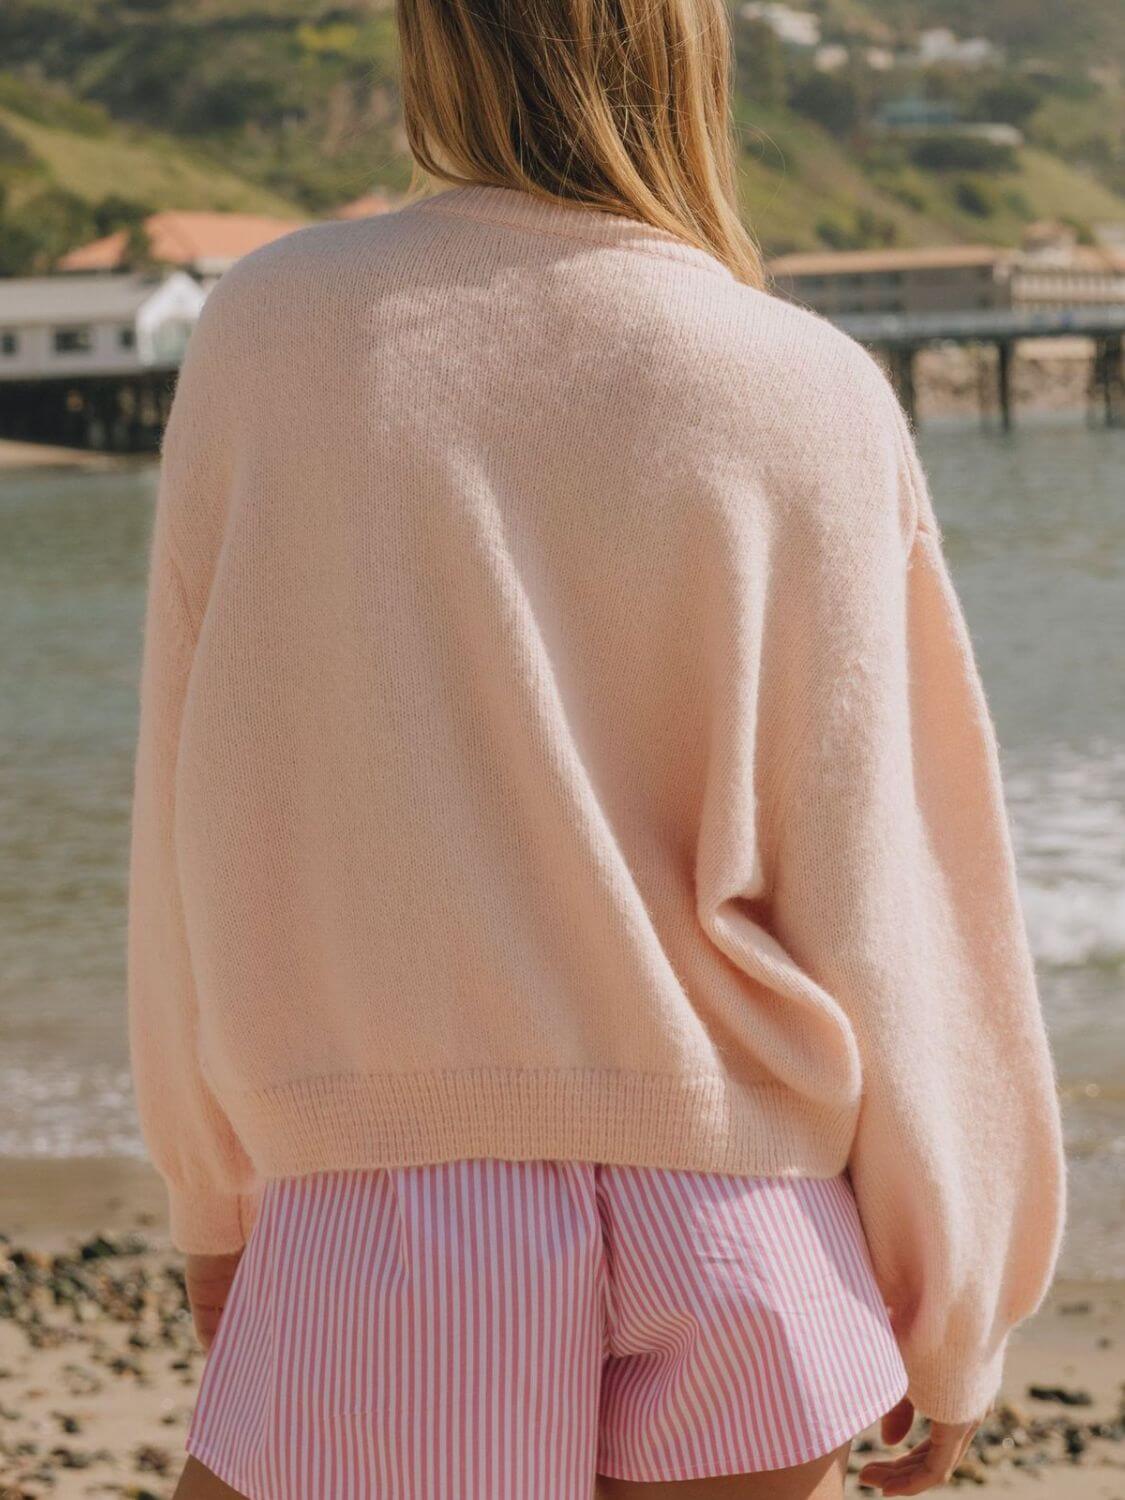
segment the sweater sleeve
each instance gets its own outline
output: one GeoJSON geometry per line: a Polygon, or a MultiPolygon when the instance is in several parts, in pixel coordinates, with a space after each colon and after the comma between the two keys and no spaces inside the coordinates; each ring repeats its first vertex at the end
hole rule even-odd
{"type": "Polygon", "coordinates": [[[826,672],[806,705],[778,816],[771,907],[778,937],[792,957],[846,1012],[857,1039],[863,1095],[848,1168],[873,1261],[909,1375],[909,1397],[925,1416],[943,1422],[982,1416],[998,1391],[1009,1330],[1038,1308],[1053,1275],[1064,1220],[1065,1172],[1055,1078],[1020,904],[994,728],[918,456],[900,409],[894,421],[898,482],[914,526],[896,530],[895,561],[878,576],[860,567],[849,587],[847,649],[829,647],[826,672]]]}
{"type": "MultiPolygon", "coordinates": [[[[231,1252],[243,1246],[255,1210],[256,1192],[252,1168],[231,1126],[203,1077],[199,1063],[197,999],[177,873],[175,829],[175,786],[182,717],[196,644],[197,605],[191,602],[174,540],[177,530],[194,541],[211,517],[220,464],[208,411],[212,396],[207,347],[211,332],[197,330],[182,371],[166,433],[151,544],[140,684],[140,718],[135,759],[129,878],[127,950],[127,1006],[132,1073],[141,1128],[151,1156],[168,1188],[172,1242],[183,1252],[231,1252]]],[[[202,548],[191,547],[191,579],[197,583],[202,548]]]]}

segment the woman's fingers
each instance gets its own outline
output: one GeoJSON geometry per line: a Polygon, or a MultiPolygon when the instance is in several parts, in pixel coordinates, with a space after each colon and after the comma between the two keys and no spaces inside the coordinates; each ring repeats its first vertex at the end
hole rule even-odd
{"type": "Polygon", "coordinates": [[[929,1436],[905,1454],[891,1460],[873,1462],[862,1467],[857,1476],[861,1484],[880,1489],[885,1497],[917,1494],[948,1482],[969,1448],[978,1423],[960,1424],[931,1423],[929,1436]]]}
{"type": "Polygon", "coordinates": [[[877,1462],[866,1465],[859,1471],[858,1480],[862,1484],[881,1489],[885,1486],[902,1480],[913,1472],[927,1455],[919,1449],[915,1449],[895,1459],[877,1462]]]}
{"type": "Polygon", "coordinates": [[[197,1336],[205,1352],[209,1349],[216,1332],[242,1252],[226,1255],[188,1254],[185,1265],[185,1285],[197,1336]]]}
{"type": "Polygon", "coordinates": [[[881,1426],[881,1435],[884,1446],[894,1447],[906,1438],[914,1422],[915,1410],[913,1403],[907,1398],[903,1398],[898,1404],[883,1416],[881,1426]]]}

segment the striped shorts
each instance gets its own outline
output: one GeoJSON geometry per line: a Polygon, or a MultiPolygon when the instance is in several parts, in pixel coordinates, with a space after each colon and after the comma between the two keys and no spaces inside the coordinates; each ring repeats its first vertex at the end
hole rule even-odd
{"type": "Polygon", "coordinates": [[[187,1443],[188,1451],[249,1500],[591,1500],[597,1473],[640,1482],[739,1474],[797,1465],[839,1448],[903,1398],[908,1381],[879,1291],[848,1180],[757,1178],[576,1162],[479,1158],[417,1167],[337,1172],[270,1181],[208,1356],[187,1443]]]}

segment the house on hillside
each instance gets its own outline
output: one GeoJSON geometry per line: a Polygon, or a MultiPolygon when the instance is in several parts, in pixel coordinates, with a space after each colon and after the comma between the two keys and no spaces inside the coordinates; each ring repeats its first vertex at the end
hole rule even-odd
{"type": "MultiPolygon", "coordinates": [[[[141,225],[147,242],[147,257],[157,264],[188,272],[207,289],[240,257],[307,224],[310,220],[266,217],[252,214],[178,210],[167,210],[150,215],[141,225]]],[[[66,253],[55,267],[60,272],[117,271],[129,264],[131,244],[129,230],[123,229],[66,253]]]]}
{"type": "Polygon", "coordinates": [[[956,104],[951,100],[927,98],[914,94],[886,100],[875,112],[874,123],[885,130],[909,132],[951,128],[959,123],[960,113],[956,104]]]}
{"type": "Polygon", "coordinates": [[[1001,50],[985,37],[960,38],[948,27],[936,27],[923,30],[918,36],[916,60],[921,67],[944,66],[971,69],[998,63],[1002,57],[1001,50]]]}
{"type": "Polygon", "coordinates": [[[1064,225],[1038,224],[1029,227],[1023,246],[1009,249],[980,245],[787,254],[773,261],[768,269],[778,292],[830,318],[864,314],[901,314],[974,311],[999,308],[1064,310],[1070,308],[1119,306],[1125,303],[1125,252],[1108,245],[1081,245],[1064,225]]]}
{"type": "Polygon", "coordinates": [[[1125,244],[1081,244],[1072,226],[1047,219],[1031,224],[1024,230],[1023,243],[1013,267],[1013,301],[1016,305],[1055,308],[1085,305],[1104,306],[1125,304],[1125,244]]]}
{"type": "Polygon", "coordinates": [[[0,382],[18,382],[103,377],[123,377],[176,368],[206,296],[203,288],[188,274],[178,271],[168,274],[98,272],[24,278],[0,278],[0,382]]]}
{"type": "Polygon", "coordinates": [[[794,253],[771,261],[769,270],[778,292],[829,317],[871,313],[894,314],[992,308],[1011,305],[1009,270],[1013,253],[986,245],[959,245],[908,249],[879,249],[839,252],[794,253]]]}

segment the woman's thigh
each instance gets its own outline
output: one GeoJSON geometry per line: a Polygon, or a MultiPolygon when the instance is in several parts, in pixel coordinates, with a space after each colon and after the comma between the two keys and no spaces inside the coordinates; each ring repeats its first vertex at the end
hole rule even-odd
{"type": "Polygon", "coordinates": [[[640,1483],[599,1477],[595,1500],[842,1500],[851,1445],[850,1441],[834,1452],[798,1466],[745,1475],[659,1483],[640,1483]]]}
{"type": "Polygon", "coordinates": [[[181,1474],[180,1480],[174,1493],[173,1500],[244,1500],[240,1493],[224,1482],[196,1458],[189,1457],[181,1474]]]}
{"type": "MultiPolygon", "coordinates": [[[[603,1478],[598,1479],[597,1500],[841,1500],[851,1442],[833,1453],[796,1467],[743,1476],[730,1476],[704,1480],[638,1484],[603,1478]]],[[[221,1480],[195,1458],[189,1457],[172,1500],[245,1500],[239,1493],[221,1480]]]]}

